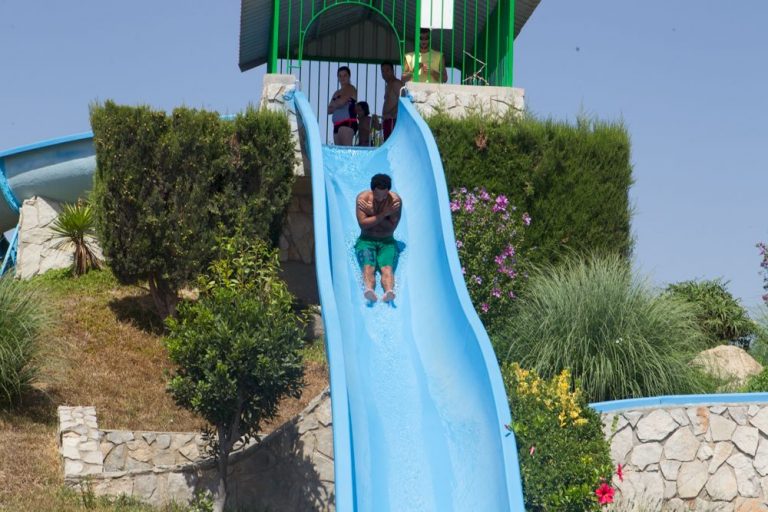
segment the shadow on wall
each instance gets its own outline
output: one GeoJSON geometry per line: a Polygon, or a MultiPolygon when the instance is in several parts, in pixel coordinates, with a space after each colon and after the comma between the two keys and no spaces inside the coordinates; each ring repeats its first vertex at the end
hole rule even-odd
{"type": "Polygon", "coordinates": [[[311,420],[308,422],[303,422],[294,419],[256,445],[244,451],[233,466],[230,482],[230,505],[269,510],[333,511],[334,500],[332,434],[330,429],[326,429],[311,420]]]}

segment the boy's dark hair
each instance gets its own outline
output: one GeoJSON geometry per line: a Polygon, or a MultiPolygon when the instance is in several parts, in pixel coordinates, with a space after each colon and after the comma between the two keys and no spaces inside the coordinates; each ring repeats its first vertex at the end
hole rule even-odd
{"type": "Polygon", "coordinates": [[[370,109],[368,103],[365,101],[361,101],[356,103],[361,107],[363,111],[365,116],[369,116],[370,114],[370,109]]]}
{"type": "Polygon", "coordinates": [[[393,72],[394,70],[394,66],[392,62],[386,61],[388,62],[383,62],[381,63],[381,67],[389,67],[393,72]]]}
{"type": "Polygon", "coordinates": [[[431,33],[431,29],[427,28],[421,28],[420,31],[420,36],[423,35],[430,35],[431,33]]]}
{"type": "Polygon", "coordinates": [[[347,66],[342,66],[338,68],[337,72],[337,76],[340,71],[346,71],[349,75],[351,78],[351,69],[347,66]]]}
{"type": "Polygon", "coordinates": [[[377,174],[372,177],[371,182],[371,190],[380,189],[387,190],[391,190],[391,177],[385,174],[377,174]]]}

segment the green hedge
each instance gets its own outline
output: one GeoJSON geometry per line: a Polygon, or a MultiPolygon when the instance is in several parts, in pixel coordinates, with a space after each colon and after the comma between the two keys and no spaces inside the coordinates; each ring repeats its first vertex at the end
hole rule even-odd
{"type": "Polygon", "coordinates": [[[231,120],[222,120],[217,113],[178,107],[171,115],[143,106],[122,106],[109,101],[90,108],[97,160],[93,202],[96,213],[98,238],[114,274],[123,284],[148,280],[159,312],[164,316],[174,311],[177,290],[206,268],[214,256],[217,236],[233,234],[237,227],[247,237],[267,238],[276,243],[284,213],[290,200],[293,181],[294,154],[289,125],[284,115],[249,108],[231,120]]]}
{"type": "Polygon", "coordinates": [[[439,147],[449,187],[485,187],[489,192],[508,195],[511,203],[531,214],[532,223],[526,234],[525,250],[528,261],[535,263],[556,262],[566,252],[617,253],[627,257],[631,251],[629,188],[632,184],[629,137],[624,125],[580,119],[576,124],[550,120],[542,121],[529,116],[500,118],[485,117],[474,115],[458,120],[438,113],[427,120],[439,147]]]}

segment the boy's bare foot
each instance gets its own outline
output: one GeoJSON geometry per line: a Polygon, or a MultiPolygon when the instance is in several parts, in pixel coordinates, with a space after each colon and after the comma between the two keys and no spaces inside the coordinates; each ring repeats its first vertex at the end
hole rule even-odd
{"type": "Polygon", "coordinates": [[[378,299],[376,295],[372,289],[366,289],[364,293],[364,297],[369,301],[374,302],[378,299]]]}
{"type": "Polygon", "coordinates": [[[395,299],[395,295],[394,291],[390,290],[389,290],[384,293],[382,300],[384,302],[390,302],[395,299]]]}

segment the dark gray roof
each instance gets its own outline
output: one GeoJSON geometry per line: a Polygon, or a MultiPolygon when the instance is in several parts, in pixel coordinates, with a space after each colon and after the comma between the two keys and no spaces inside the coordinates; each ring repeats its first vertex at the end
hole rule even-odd
{"type": "MultiPolygon", "coordinates": [[[[401,61],[395,34],[385,20],[369,8],[357,5],[343,5],[328,11],[309,27],[302,58],[309,60],[350,61],[364,62],[401,61]]],[[[273,21],[274,0],[241,0],[239,63],[242,72],[267,62],[273,21]]],[[[296,21],[300,16],[305,22],[329,0],[281,0],[279,56],[285,56],[289,42],[294,56],[298,45],[298,29],[296,21]],[[288,27],[288,9],[291,9],[292,27],[288,27]]],[[[516,37],[541,0],[515,0],[515,33],[516,37]]],[[[413,21],[402,22],[402,0],[378,0],[373,4],[386,12],[392,12],[395,4],[398,8],[396,23],[398,27],[406,26],[406,33],[414,33],[413,21]]],[[[457,63],[461,58],[460,41],[449,42],[451,31],[443,31],[443,48],[447,63],[452,62],[455,47],[457,63]]],[[[486,9],[492,12],[498,0],[476,1],[479,20],[485,18],[486,9]]],[[[464,13],[459,0],[455,0],[456,8],[454,14],[454,27],[462,26],[464,13]]],[[[473,40],[474,23],[468,23],[466,37],[467,42],[473,40]]],[[[437,47],[441,31],[433,31],[433,47],[437,47]]],[[[467,5],[474,9],[475,2],[468,1],[467,5]]],[[[468,18],[473,18],[474,13],[469,13],[468,18]]],[[[472,51],[469,43],[466,49],[472,51]]]]}

